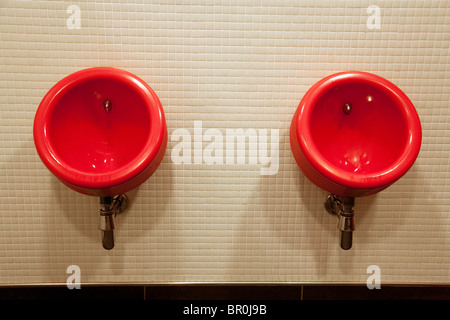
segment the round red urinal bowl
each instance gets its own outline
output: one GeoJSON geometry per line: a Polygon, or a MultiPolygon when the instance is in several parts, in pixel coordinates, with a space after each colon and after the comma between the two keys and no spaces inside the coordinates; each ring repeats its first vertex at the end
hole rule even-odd
{"type": "Polygon", "coordinates": [[[122,194],[136,188],[147,180],[155,171],[163,159],[167,143],[167,130],[163,108],[157,96],[150,86],[136,76],[126,71],[114,68],[100,67],[82,70],[67,76],[52,87],[44,97],[37,110],[34,122],[34,138],[37,151],[44,164],[56,177],[73,190],[88,195],[104,197],[122,194]]]}
{"type": "Polygon", "coordinates": [[[290,129],[290,140],[292,151],[297,163],[307,178],[319,187],[333,194],[349,197],[367,196],[385,189],[405,174],[414,163],[420,150],[422,134],[420,121],[417,112],[409,98],[396,86],[382,77],[364,72],[350,71],[331,75],[314,84],[307,92],[301,101],[293,117],[290,129]]]}

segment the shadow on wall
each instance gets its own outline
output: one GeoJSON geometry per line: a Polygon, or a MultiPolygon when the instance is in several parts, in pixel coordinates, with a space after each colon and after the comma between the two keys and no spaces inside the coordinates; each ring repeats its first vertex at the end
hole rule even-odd
{"type": "MultiPolygon", "coordinates": [[[[340,273],[344,275],[352,274],[353,270],[349,268],[354,260],[357,249],[365,246],[379,236],[378,230],[383,227],[379,226],[371,233],[372,223],[383,224],[384,220],[377,218],[375,205],[382,207],[380,193],[369,196],[355,198],[355,227],[353,248],[347,251],[339,247],[339,232],[337,228],[337,217],[328,214],[324,207],[324,200],[329,193],[317,187],[306,178],[298,167],[290,151],[289,134],[280,134],[280,170],[276,176],[261,176],[260,182],[253,194],[255,201],[247,206],[247,210],[242,216],[242,220],[239,226],[239,239],[245,239],[246,243],[236,244],[234,248],[232,270],[237,271],[229,275],[231,281],[251,281],[266,276],[275,281],[304,281],[306,277],[313,281],[319,280],[324,276],[332,274],[330,257],[339,255],[340,273]],[[244,269],[244,276],[238,277],[233,274],[242,274],[244,269]],[[296,279],[291,275],[297,275],[296,279]]],[[[412,193],[424,189],[417,180],[417,171],[421,170],[416,165],[411,168],[402,184],[402,179],[383,191],[385,199],[391,192],[393,199],[390,207],[395,207],[396,202],[402,202],[401,212],[397,213],[397,223],[407,223],[408,212],[414,209],[414,203],[399,199],[399,192],[402,197],[406,195],[402,188],[407,183],[408,177],[413,180],[408,187],[412,193]]],[[[385,232],[384,237],[395,237],[400,225],[391,225],[385,232]]]]}
{"type": "Polygon", "coordinates": [[[172,173],[171,166],[167,152],[158,168],[152,176],[140,186],[126,193],[129,200],[126,210],[116,217],[117,228],[115,232],[115,247],[111,250],[106,250],[102,247],[101,234],[99,228],[99,198],[81,194],[67,187],[48,171],[48,175],[52,176],[51,181],[54,197],[48,201],[57,202],[58,210],[63,215],[67,225],[64,230],[56,231],[58,244],[49,240],[50,258],[55,260],[57,256],[65,257],[69,264],[74,262],[74,257],[67,249],[72,247],[78,250],[95,250],[95,254],[89,253],[95,263],[105,262],[104,258],[109,257],[110,268],[114,274],[122,274],[124,270],[124,261],[127,244],[141,241],[149,231],[156,228],[170,202],[170,195],[172,188],[172,173]],[[148,205],[148,201],[155,201],[154,205],[148,205]],[[80,242],[84,242],[85,246],[79,246],[80,242]],[[74,241],[78,245],[71,245],[74,241]]]}

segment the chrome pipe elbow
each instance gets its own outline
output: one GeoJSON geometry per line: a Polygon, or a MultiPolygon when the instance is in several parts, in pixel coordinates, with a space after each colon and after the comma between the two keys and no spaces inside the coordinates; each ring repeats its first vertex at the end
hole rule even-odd
{"type": "Polygon", "coordinates": [[[124,211],[128,203],[128,199],[125,194],[112,197],[100,197],[100,213],[99,228],[101,233],[102,244],[105,250],[110,250],[114,248],[115,242],[114,231],[116,228],[116,223],[115,219],[116,215],[124,211]]]}
{"type": "Polygon", "coordinates": [[[340,247],[344,250],[348,250],[352,247],[353,231],[355,230],[354,223],[354,213],[353,209],[354,203],[354,197],[343,197],[330,194],[326,199],[325,204],[326,210],[331,214],[338,216],[338,222],[337,227],[340,232],[340,247]]]}

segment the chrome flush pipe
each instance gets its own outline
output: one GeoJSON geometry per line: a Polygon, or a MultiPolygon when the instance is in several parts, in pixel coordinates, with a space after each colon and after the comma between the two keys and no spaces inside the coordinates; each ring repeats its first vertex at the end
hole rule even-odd
{"type": "Polygon", "coordinates": [[[338,224],[337,226],[340,231],[340,245],[342,249],[347,250],[352,247],[352,242],[354,227],[354,213],[353,209],[355,201],[355,197],[344,197],[331,194],[327,196],[325,203],[325,207],[328,212],[338,217],[338,224]]]}
{"type": "Polygon", "coordinates": [[[116,229],[116,225],[115,216],[120,213],[124,211],[128,203],[128,198],[123,194],[113,197],[100,197],[100,214],[99,229],[101,230],[102,246],[107,250],[111,250],[114,246],[114,229],[116,229]]]}

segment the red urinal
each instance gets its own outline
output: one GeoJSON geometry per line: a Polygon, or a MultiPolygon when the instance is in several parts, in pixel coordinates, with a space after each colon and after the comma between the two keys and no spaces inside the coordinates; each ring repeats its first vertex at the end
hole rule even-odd
{"type": "Polygon", "coordinates": [[[354,198],[374,194],[383,190],[402,177],[411,167],[417,158],[421,144],[422,133],[419,117],[411,101],[397,86],[383,78],[370,73],[351,71],[331,75],[314,84],[303,97],[293,117],[290,129],[290,140],[292,151],[298,165],[307,178],[316,185],[331,194],[326,201],[326,209],[338,214],[339,220],[338,226],[341,231],[341,247],[348,250],[352,244],[354,198]]]}
{"type": "Polygon", "coordinates": [[[157,96],[150,86],[136,76],[126,71],[113,68],[100,67],[81,70],[66,77],[54,85],[44,97],[37,110],[34,123],[34,138],[37,151],[44,164],[60,181],[73,190],[88,195],[100,197],[102,205],[100,229],[112,232],[103,235],[108,238],[112,237],[115,214],[126,206],[126,192],[136,188],[147,180],[155,171],[163,159],[167,143],[167,131],[163,108],[157,96]]]}

